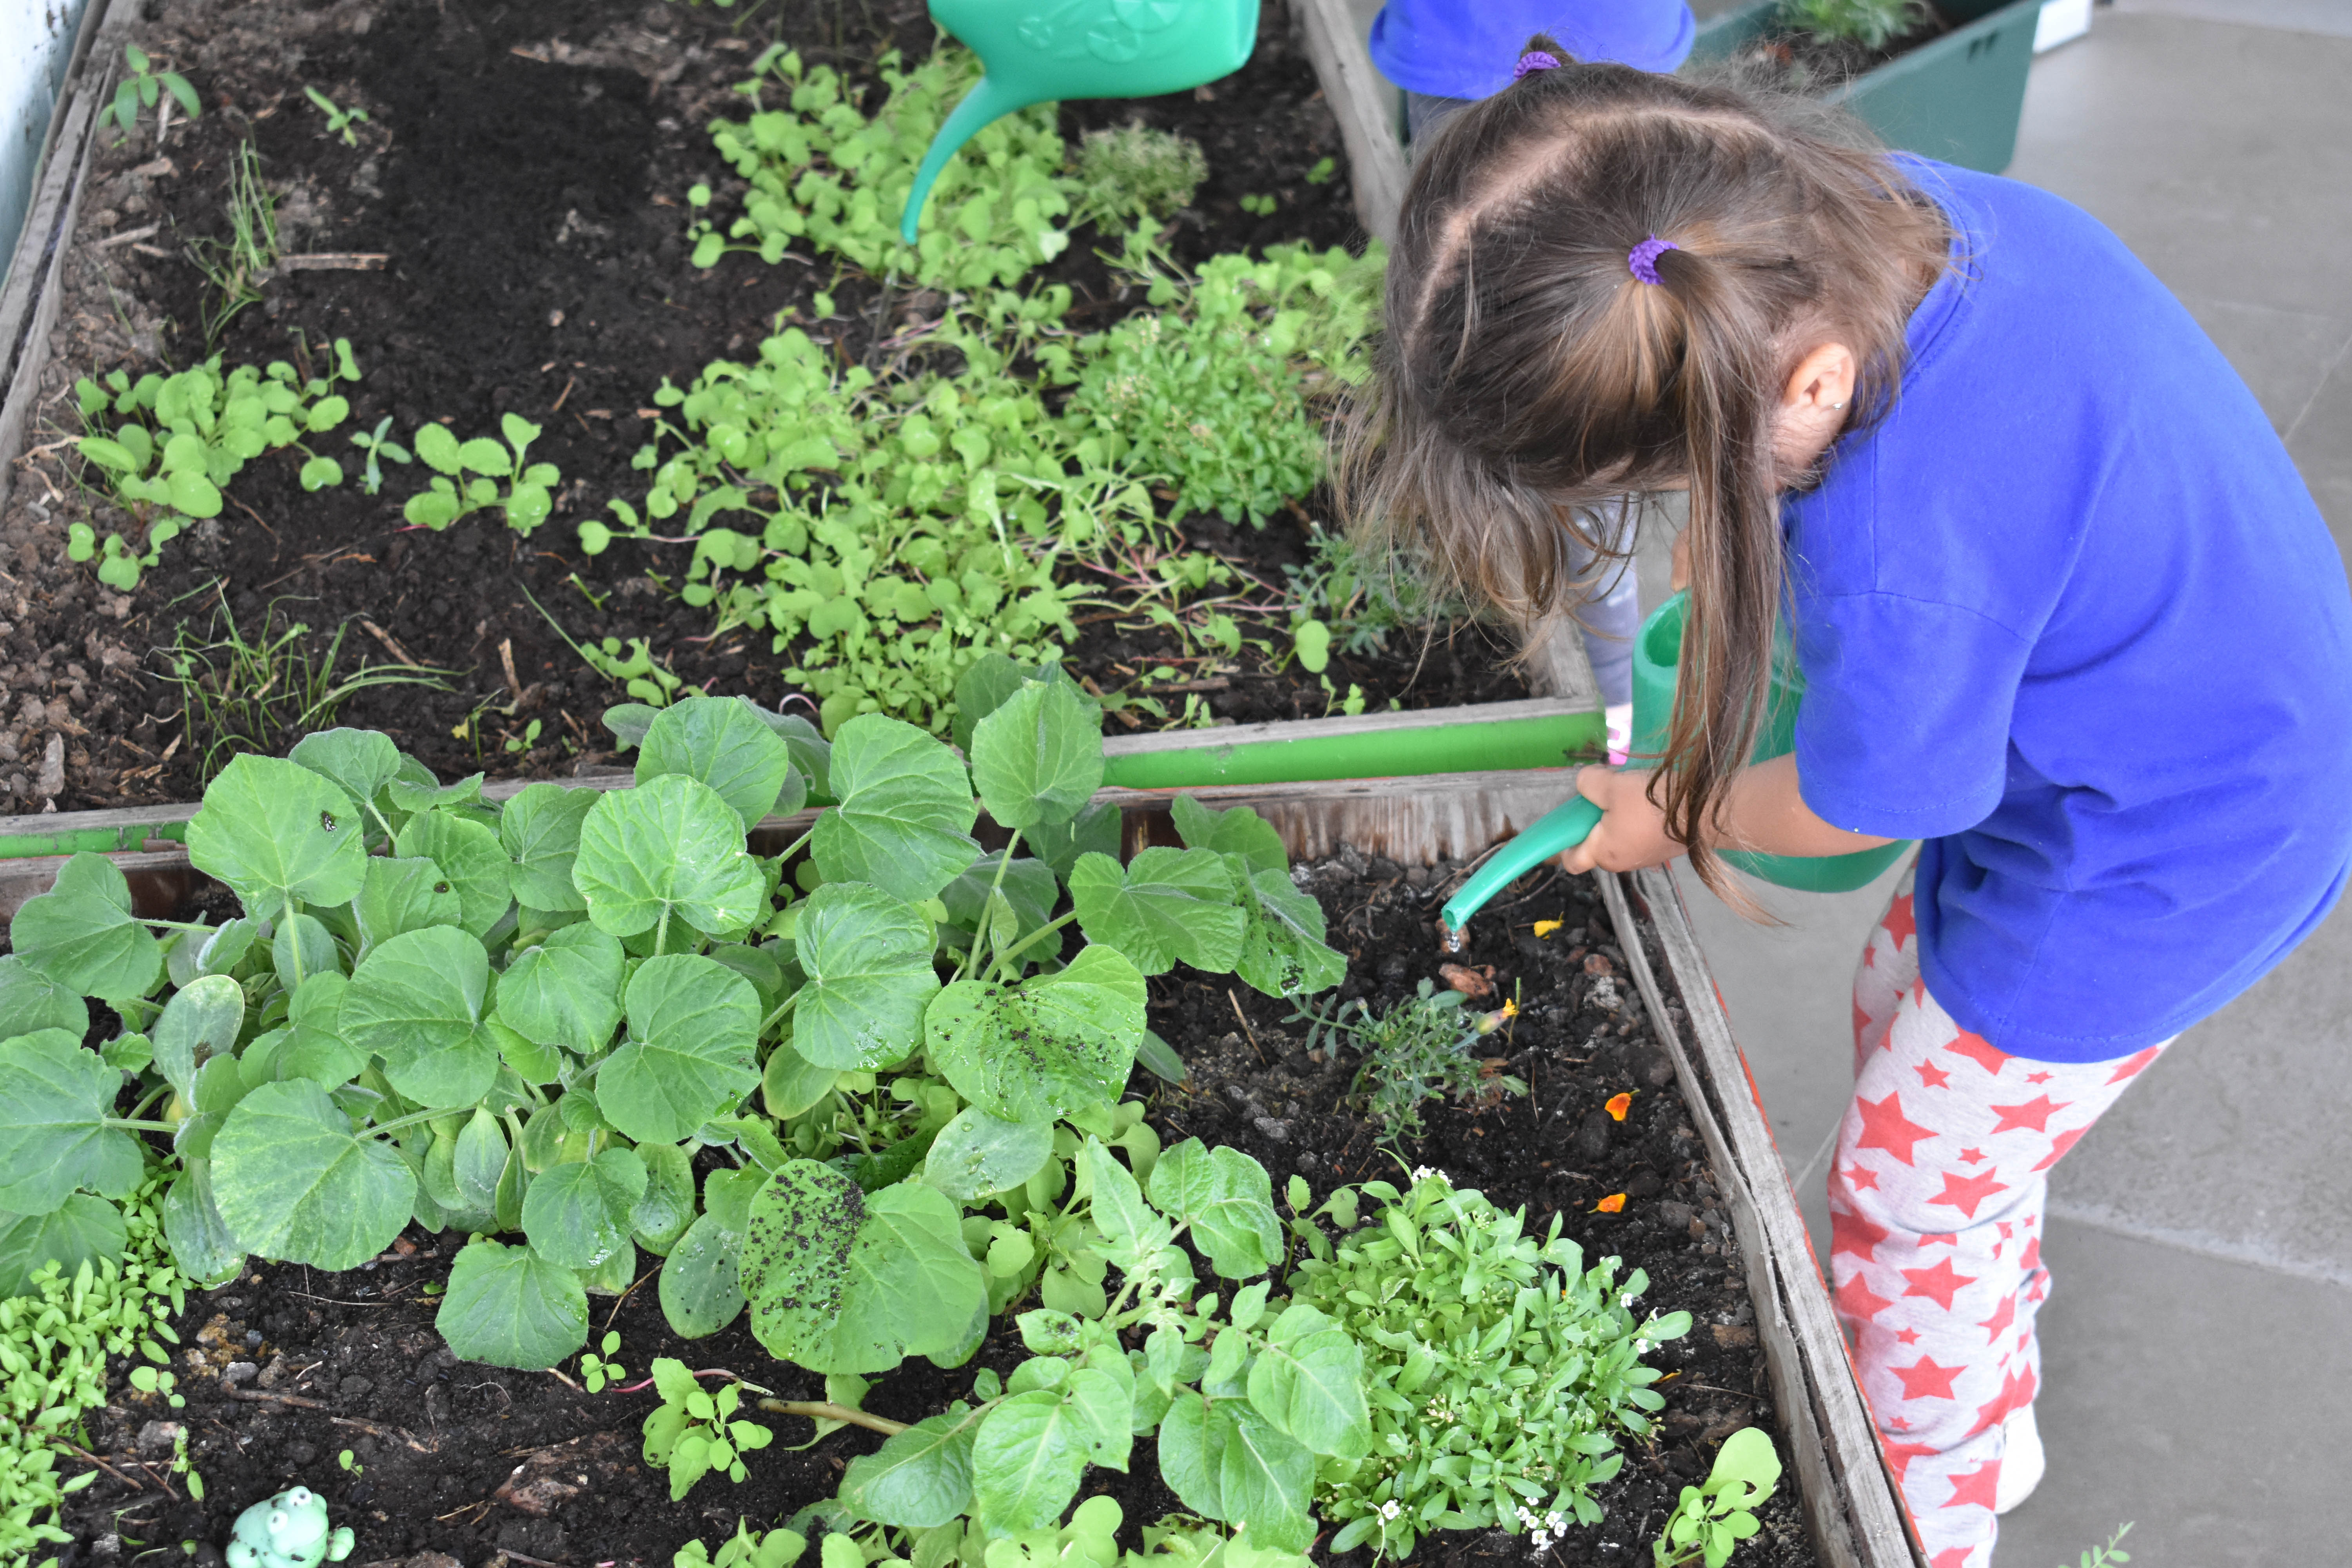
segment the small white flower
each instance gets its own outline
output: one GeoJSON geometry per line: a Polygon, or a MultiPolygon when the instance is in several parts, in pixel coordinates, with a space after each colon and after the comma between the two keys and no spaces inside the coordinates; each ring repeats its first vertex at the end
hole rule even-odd
{"type": "Polygon", "coordinates": [[[1384,1521],[1393,1521],[1401,1516],[1402,1510],[1399,1502],[1392,1499],[1383,1502],[1379,1509],[1379,1517],[1384,1521]]]}
{"type": "Polygon", "coordinates": [[[1414,1169],[1412,1173],[1414,1183],[1433,1179],[1450,1185],[1450,1178],[1441,1170],[1433,1167],[1422,1166],[1414,1169]]]}

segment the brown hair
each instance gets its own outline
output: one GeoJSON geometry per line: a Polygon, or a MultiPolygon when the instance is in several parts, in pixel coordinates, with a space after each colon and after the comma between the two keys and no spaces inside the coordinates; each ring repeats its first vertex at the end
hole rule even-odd
{"type": "MultiPolygon", "coordinates": [[[[1671,736],[1650,791],[1709,886],[1724,886],[1703,837],[1765,713],[1776,620],[1787,592],[1771,432],[1783,385],[1808,351],[1832,335],[1853,347],[1863,365],[1852,421],[1881,417],[1895,394],[1908,313],[1944,265],[1949,229],[1938,211],[1849,119],[1814,104],[1612,64],[1572,64],[1537,72],[1449,119],[1416,158],[1391,255],[1376,385],[1346,420],[1335,465],[1336,488],[1360,541],[1377,549],[1418,544],[1445,576],[1528,625],[1555,614],[1572,587],[1562,548],[1580,514],[1619,494],[1688,485],[1692,609],[1671,736]],[[1675,244],[1655,259],[1656,286],[1633,277],[1628,252],[1653,234],[1675,244]]],[[[1587,537],[1606,568],[1631,546],[1587,537]]],[[[1566,54],[1541,37],[1528,47],[1566,54]]]]}

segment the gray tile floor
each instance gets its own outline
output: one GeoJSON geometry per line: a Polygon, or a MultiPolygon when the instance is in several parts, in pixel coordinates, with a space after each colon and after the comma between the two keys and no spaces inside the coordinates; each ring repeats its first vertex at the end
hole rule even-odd
{"type": "MultiPolygon", "coordinates": [[[[2352,1026],[2352,908],[2344,910],[2271,977],[2189,1035],[2055,1173],[2049,1257],[2059,1284],[2044,1317],[2045,1390],[2039,1405],[2052,1465],[2042,1491],[2003,1523],[2002,1568],[2063,1566],[2127,1519],[2135,1568],[2352,1563],[2337,1518],[2348,1489],[2343,1451],[2331,1441],[2352,1348],[2352,1165],[2338,1124],[2352,1026]]],[[[2013,175],[2068,196],[2112,226],[2188,303],[2261,397],[2347,552],[2352,552],[2352,0],[2127,0],[2098,11],[2092,33],[2035,62],[2013,175]]],[[[1749,926],[1683,875],[1687,898],[1823,1256],[1828,1251],[1822,1150],[1846,1102],[1851,966],[1888,887],[1832,898],[1769,892],[1785,927],[1749,926]]],[[[1663,576],[1662,551],[1649,549],[1644,581],[1663,576]]]]}

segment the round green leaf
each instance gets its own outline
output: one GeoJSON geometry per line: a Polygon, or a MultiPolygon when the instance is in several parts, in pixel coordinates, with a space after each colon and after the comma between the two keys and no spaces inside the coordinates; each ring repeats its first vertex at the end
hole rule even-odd
{"type": "Polygon", "coordinates": [[[1226,858],[1209,850],[1151,847],[1141,850],[1125,869],[1110,856],[1090,853],[1080,856],[1069,873],[1069,889],[1079,923],[1089,941],[1116,946],[1146,975],[1162,974],[1180,962],[1211,973],[1230,971],[1241,954],[1246,922],[1236,904],[1234,879],[1226,858]]]}
{"type": "Polygon", "coordinates": [[[743,1253],[741,1283],[752,1307],[752,1331],[772,1352],[815,1371],[845,1374],[887,1371],[908,1354],[940,1354],[957,1349],[986,1301],[985,1277],[961,1239],[960,1210],[943,1195],[926,1186],[904,1183],[865,1195],[846,1175],[813,1161],[798,1160],[784,1165],[753,1199],[743,1253]]]}
{"type": "Polygon", "coordinates": [[[21,956],[14,953],[0,957],[0,1038],[50,1029],[61,1029],[78,1043],[86,1036],[90,1023],[82,994],[66,988],[42,975],[26,964],[21,956]]]}
{"type": "Polygon", "coordinates": [[[583,911],[587,905],[572,880],[583,822],[599,796],[595,791],[541,783],[529,785],[505,804],[499,826],[501,845],[509,858],[509,885],[514,899],[530,909],[554,911],[583,911]]]}
{"type": "Polygon", "coordinates": [[[674,1144],[645,1143],[636,1148],[649,1176],[646,1191],[631,1209],[630,1225],[636,1243],[659,1255],[667,1256],[677,1245],[695,1217],[695,1181],[689,1156],[684,1148],[674,1144]]]}
{"type": "MultiPolygon", "coordinates": [[[[71,856],[58,871],[52,890],[25,901],[10,924],[10,941],[16,953],[37,973],[77,994],[117,1000],[144,996],[163,975],[163,950],[154,937],[133,915],[131,891],[121,870],[103,855],[83,851],[71,856]]],[[[0,1028],[14,1027],[12,1020],[0,1023],[0,1028]]]]}
{"type": "Polygon", "coordinates": [[[764,887],[758,868],[745,852],[740,819],[726,800],[702,783],[681,775],[667,773],[633,789],[610,791],[596,801],[583,821],[573,878],[596,927],[620,937],[654,929],[667,913],[709,935],[750,926],[762,912],[764,887]]]}
{"type": "Polygon", "coordinates": [[[480,824],[436,808],[415,814],[401,829],[396,841],[396,853],[403,858],[426,858],[439,867],[459,902],[459,926],[478,937],[484,935],[507,912],[511,901],[509,882],[509,860],[498,835],[480,824]]]}
{"type": "Polygon", "coordinates": [[[715,1334],[731,1323],[746,1304],[739,1277],[743,1237],[711,1214],[697,1218],[666,1259],[657,1286],[658,1297],[669,1327],[682,1338],[694,1339],[715,1334]]]}
{"type": "Polygon", "coordinates": [[[840,804],[818,819],[810,852],[828,882],[866,881],[910,902],[933,897],[976,858],[979,847],[968,835],[978,815],[963,767],[944,745],[908,723],[871,713],[851,720],[838,730],[830,759],[830,784],[840,804]]]}
{"type": "Polygon", "coordinates": [[[220,1217],[211,1186],[209,1160],[189,1160],[165,1194],[162,1213],[164,1231],[175,1265],[184,1275],[209,1289],[225,1283],[241,1270],[247,1250],[220,1217]]]}
{"type": "Polygon", "coordinates": [[[541,1258],[528,1246],[510,1247],[482,1237],[464,1247],[453,1262],[447,1292],[435,1322],[452,1352],[466,1360],[508,1368],[532,1370],[556,1366],[588,1342],[587,1297],[577,1272],[541,1258]]]}
{"type": "Polygon", "coordinates": [[[93,1264],[122,1257],[129,1237],[121,1213],[115,1205],[89,1194],[78,1193],[68,1196],[59,1209],[42,1215],[0,1215],[0,1300],[26,1292],[30,1277],[52,1260],[59,1264],[62,1276],[69,1281],[84,1262],[93,1264]]]}
{"type": "Polygon", "coordinates": [[[736,698],[691,697],[656,713],[641,743],[635,774],[640,785],[657,775],[682,774],[711,786],[736,812],[746,834],[775,806],[792,772],[791,754],[783,740],[760,719],[750,704],[736,698]]]}
{"type": "Polygon", "coordinates": [[[975,1519],[988,1534],[1000,1535],[1040,1529],[1059,1520],[1075,1495],[1088,1457],[1088,1426],[1064,1391],[1037,1389],[1003,1398],[981,1422],[971,1455],[971,1487],[975,1519]]]}
{"type": "Polygon", "coordinates": [[[522,1203],[522,1226],[534,1251],[546,1260],[576,1269],[595,1269],[627,1241],[630,1215],[647,1184],[646,1166],[632,1150],[609,1149],[592,1161],[575,1161],[545,1172],[531,1183],[522,1203]]]}
{"type": "Polygon", "coordinates": [[[488,980],[488,954],[478,939],[460,929],[444,926],[405,932],[384,942],[358,965],[342,1001],[339,1033],[356,1049],[382,1056],[385,1077],[403,1096],[426,1106],[466,1107],[482,1099],[496,1076],[499,1060],[495,1047],[478,1031],[488,980]]]}
{"type": "Polygon", "coordinates": [[[888,1438],[877,1452],[852,1459],[840,1482],[839,1498],[856,1516],[902,1529],[929,1529],[953,1522],[972,1507],[971,1451],[982,1412],[931,1416],[888,1438]]]}
{"type": "Polygon", "coordinates": [[[261,1256],[331,1269],[352,1268],[380,1253],[404,1226],[417,1197],[415,1179],[397,1151],[384,1142],[354,1138],[347,1117],[315,1082],[300,1080],[263,1084],[239,1101],[213,1142],[211,1155],[215,1203],[230,1231],[261,1256]]]}
{"type": "Polygon", "coordinates": [[[187,826],[186,841],[191,863],[236,891],[250,919],[275,920],[290,898],[316,906],[342,904],[356,897],[364,882],[366,853],[359,814],[344,792],[318,773],[291,761],[240,752],[205,790],[203,806],[187,826]]]}
{"type": "Polygon", "coordinates": [[[932,966],[933,935],[922,915],[897,899],[866,883],[826,883],[800,905],[795,930],[795,952],[807,977],[794,1007],[793,1045],[802,1058],[819,1067],[845,1070],[887,1067],[906,1059],[921,1037],[925,1009],[940,986],[932,966]]]}
{"type": "Polygon", "coordinates": [[[459,925],[463,907],[457,889],[434,860],[423,857],[401,858],[373,856],[368,858],[365,881],[352,907],[361,939],[361,961],[383,942],[405,932],[437,926],[459,925]]]}
{"type": "Polygon", "coordinates": [[[1014,1122],[1003,1120],[976,1106],[967,1106],[943,1128],[927,1153],[923,1181],[961,1203],[1021,1184],[1042,1169],[1054,1150],[1055,1123],[1049,1121],[1014,1122]]]}
{"type": "Polygon", "coordinates": [[[1104,770],[1098,713],[1091,713],[1069,682],[1030,681],[977,723],[973,732],[971,776],[989,815],[1003,826],[1019,829],[1043,823],[1066,823],[1082,810],[1101,783],[1104,770]]]}
{"type": "Polygon", "coordinates": [[[173,473],[169,479],[172,506],[192,518],[204,519],[218,516],[225,502],[220,491],[203,472],[190,469],[173,473]]]}
{"type": "Polygon", "coordinates": [[[597,1101],[604,1116],[622,1132],[637,1142],[673,1142],[687,1136],[758,1083],[753,1055],[761,1018],[757,993],[744,977],[707,956],[673,953],[647,959],[629,980],[625,1004],[632,1038],[604,1062],[597,1078],[597,1101]]]}
{"type": "Polygon", "coordinates": [[[961,981],[940,993],[926,1013],[926,1039],[932,1063],[967,1100],[1008,1121],[1055,1121],[1070,1110],[1116,1098],[1125,1084],[1144,1030],[1145,984],[1133,964],[1111,948],[1090,944],[1064,971],[1014,986],[961,981]]]}
{"type": "Polygon", "coordinates": [[[150,1032],[154,1064],[183,1100],[193,1100],[197,1075],[212,1058],[233,1051],[245,1020],[245,1001],[241,985],[227,974],[206,974],[191,981],[170,998],[150,1032]]]}
{"type": "Polygon", "coordinates": [[[622,1016],[621,993],[626,956],[618,940],[589,924],[580,923],[560,928],[514,957],[498,982],[496,1015],[506,1026],[535,1043],[561,1047],[583,1057],[598,1054],[609,1041],[622,1016]]]}

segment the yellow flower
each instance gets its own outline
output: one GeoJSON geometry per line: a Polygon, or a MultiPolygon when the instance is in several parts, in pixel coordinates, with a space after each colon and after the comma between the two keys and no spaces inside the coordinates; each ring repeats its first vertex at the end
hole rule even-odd
{"type": "Polygon", "coordinates": [[[1561,929],[1564,924],[1563,920],[1540,920],[1533,923],[1533,932],[1539,939],[1544,939],[1561,929]]]}
{"type": "Polygon", "coordinates": [[[1630,1092],[1621,1092],[1608,1100],[1604,1108],[1614,1121],[1622,1122],[1626,1120],[1633,1095],[1630,1092]]]}
{"type": "Polygon", "coordinates": [[[1622,1212],[1626,1202],[1628,1194],[1622,1192],[1601,1198],[1591,1212],[1614,1214],[1622,1212]]]}

